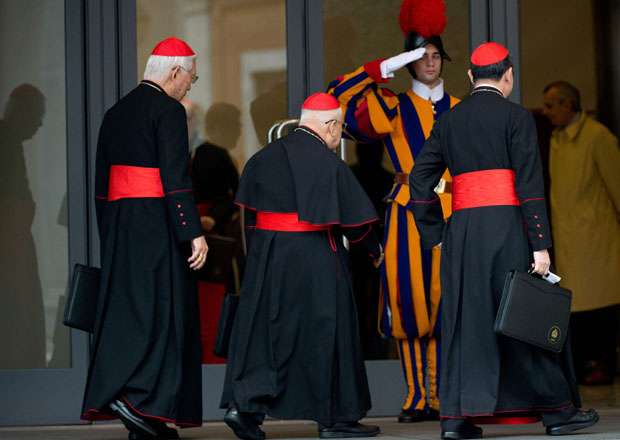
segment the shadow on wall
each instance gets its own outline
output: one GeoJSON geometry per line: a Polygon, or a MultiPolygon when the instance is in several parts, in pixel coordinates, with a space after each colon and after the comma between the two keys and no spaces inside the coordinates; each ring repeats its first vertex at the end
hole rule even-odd
{"type": "Polygon", "coordinates": [[[22,84],[11,92],[0,123],[0,222],[0,286],[0,333],[2,340],[0,354],[0,368],[7,369],[45,368],[45,325],[42,292],[34,240],[31,230],[36,208],[29,185],[24,155],[24,142],[32,138],[41,127],[45,111],[45,97],[40,90],[29,84],[22,84]]]}

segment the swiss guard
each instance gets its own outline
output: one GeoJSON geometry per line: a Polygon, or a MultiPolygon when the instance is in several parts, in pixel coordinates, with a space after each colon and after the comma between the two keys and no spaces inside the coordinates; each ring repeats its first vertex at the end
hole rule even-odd
{"type": "Polygon", "coordinates": [[[201,349],[196,284],[191,272],[204,266],[208,250],[196,208],[189,175],[188,136],[185,111],[180,101],[196,79],[195,53],[187,43],[175,38],[168,38],[157,45],[148,60],[142,82],[106,112],[100,129],[97,149],[95,187],[97,220],[101,245],[101,279],[92,344],[92,352],[81,418],[88,420],[120,418],[129,431],[129,440],[178,438],[177,431],[165,424],[170,423],[182,427],[200,426],[202,422],[202,394],[201,349]]]}
{"type": "MultiPolygon", "coordinates": [[[[385,199],[389,205],[386,211],[384,244],[386,261],[382,269],[382,288],[379,306],[379,330],[384,336],[396,338],[408,391],[398,422],[407,423],[438,419],[439,409],[438,387],[440,371],[440,314],[439,249],[421,250],[419,235],[409,205],[409,174],[436,120],[459,101],[445,92],[441,74],[444,60],[450,60],[440,39],[446,25],[445,4],[443,0],[404,0],[401,6],[399,21],[405,38],[405,52],[391,58],[372,61],[352,72],[338,78],[329,85],[328,91],[338,99],[344,111],[349,135],[359,142],[383,141],[396,173],[394,186],[385,199]],[[400,68],[406,68],[412,77],[412,88],[399,94],[379,85],[387,83],[400,68]]],[[[450,214],[450,175],[446,173],[437,189],[447,218],[450,214]]]]}
{"type": "Polygon", "coordinates": [[[530,269],[540,274],[548,273],[550,262],[548,249],[551,245],[536,127],[531,112],[507,99],[513,89],[513,71],[508,49],[496,43],[485,43],[476,49],[471,56],[470,78],[474,86],[471,95],[436,123],[418,158],[410,177],[412,208],[425,250],[441,245],[442,321],[441,328],[443,343],[441,360],[443,371],[440,389],[442,439],[482,439],[482,429],[476,424],[497,423],[533,423],[542,420],[548,435],[561,435],[589,427],[599,420],[595,410],[579,410],[581,403],[575,381],[569,343],[557,354],[494,332],[494,325],[506,276],[512,270],[526,271],[530,269]],[[452,215],[446,227],[440,202],[434,189],[447,168],[453,177],[452,215]]]}

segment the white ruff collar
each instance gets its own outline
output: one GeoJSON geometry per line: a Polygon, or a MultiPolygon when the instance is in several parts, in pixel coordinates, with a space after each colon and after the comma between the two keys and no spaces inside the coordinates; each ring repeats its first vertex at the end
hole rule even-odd
{"type": "Polygon", "coordinates": [[[412,91],[421,98],[425,100],[429,100],[434,103],[438,102],[440,100],[444,97],[444,84],[443,79],[440,79],[440,82],[432,89],[418,80],[413,79],[412,91]]]}

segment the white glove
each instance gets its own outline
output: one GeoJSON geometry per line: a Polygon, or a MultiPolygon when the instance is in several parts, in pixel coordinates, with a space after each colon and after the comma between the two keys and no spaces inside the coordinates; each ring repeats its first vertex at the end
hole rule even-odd
{"type": "Polygon", "coordinates": [[[416,61],[420,59],[424,56],[426,49],[423,47],[411,51],[405,52],[395,56],[387,59],[380,63],[380,67],[382,78],[386,79],[394,77],[394,72],[398,70],[412,62],[416,61]]]}

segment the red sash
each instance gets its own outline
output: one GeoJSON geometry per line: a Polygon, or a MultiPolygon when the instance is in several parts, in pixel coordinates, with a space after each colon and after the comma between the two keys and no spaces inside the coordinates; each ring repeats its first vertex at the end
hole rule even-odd
{"type": "Polygon", "coordinates": [[[108,201],[113,201],[126,198],[164,198],[164,193],[159,168],[119,165],[112,165],[109,172],[108,201]]]}
{"type": "Polygon", "coordinates": [[[491,206],[519,206],[520,203],[516,193],[514,184],[515,174],[513,170],[509,169],[493,169],[464,173],[459,175],[453,176],[452,187],[452,212],[464,209],[491,206]]]}
{"type": "Polygon", "coordinates": [[[286,232],[307,232],[324,231],[329,229],[329,225],[314,225],[308,222],[300,221],[296,212],[290,213],[275,213],[258,211],[256,215],[256,229],[286,232]]]}

